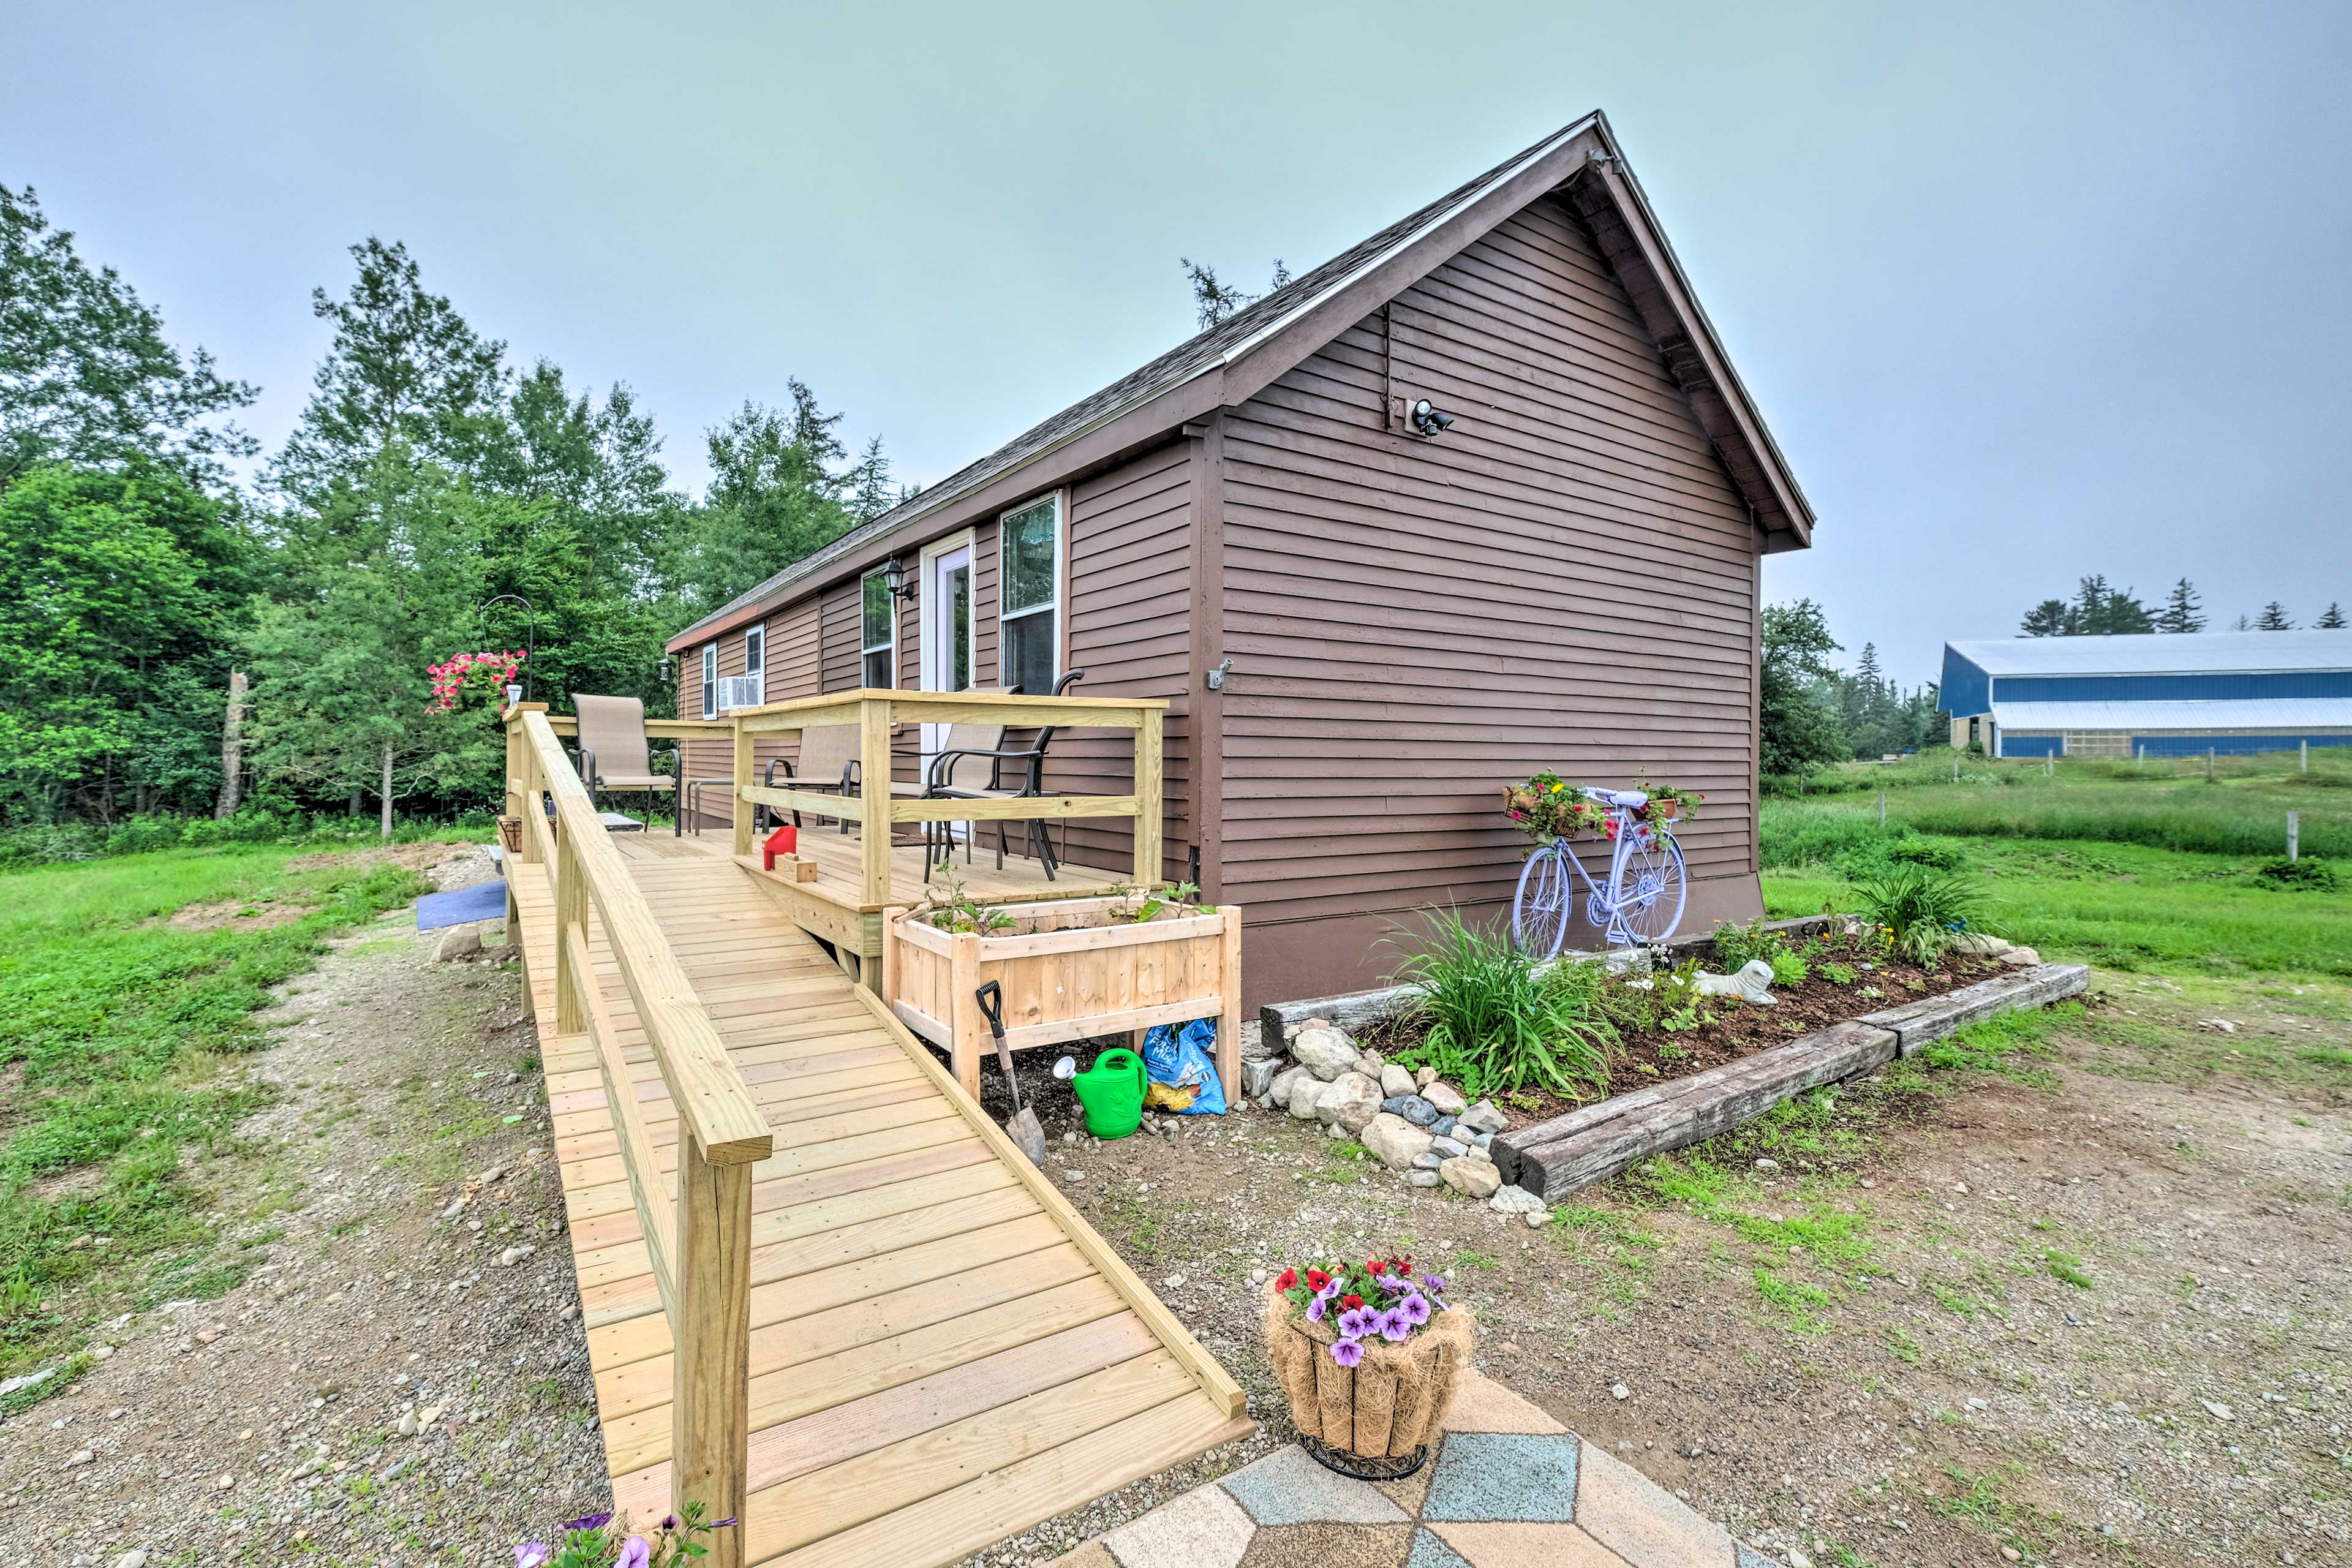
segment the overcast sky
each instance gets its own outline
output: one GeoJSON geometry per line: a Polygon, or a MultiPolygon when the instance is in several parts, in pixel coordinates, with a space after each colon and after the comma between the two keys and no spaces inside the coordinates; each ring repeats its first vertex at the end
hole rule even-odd
{"type": "Polygon", "coordinates": [[[343,289],[353,240],[401,238],[478,329],[598,387],[625,379],[656,416],[675,469],[699,486],[704,427],[802,377],[857,439],[880,433],[903,478],[932,480],[1190,333],[1180,253],[1256,288],[1276,255],[1300,271],[1593,106],[1606,109],[1693,281],[1821,518],[1814,550],[1767,562],[1769,597],[1818,596],[1852,650],[1872,639],[1904,679],[1932,678],[1943,639],[2009,634],[2024,607],[2097,570],[2152,598],[2185,574],[2221,623],[2275,596],[2305,625],[2333,597],[2352,605],[2352,402],[2344,370],[2352,342],[2352,5],[2035,6],[1264,5],[1221,6],[467,5],[10,6],[0,112],[0,183],[37,185],[48,215],[263,395],[246,423],[274,447],[299,412],[327,336],[308,308],[313,285],[343,289]]]}

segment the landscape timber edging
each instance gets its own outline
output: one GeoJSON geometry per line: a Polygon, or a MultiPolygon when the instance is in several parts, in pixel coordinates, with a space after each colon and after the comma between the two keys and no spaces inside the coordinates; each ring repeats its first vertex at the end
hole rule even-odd
{"type": "MultiPolygon", "coordinates": [[[[1406,1012],[1414,992],[1410,986],[1390,986],[1337,996],[1261,1005],[1261,1056],[1282,1055],[1281,1047],[1308,1018],[1321,1018],[1349,1033],[1386,1022],[1406,1012]]],[[[1560,962],[1621,962],[1647,967],[1660,957],[1674,964],[1713,945],[1714,931],[1677,936],[1654,948],[1566,952],[1538,968],[1560,962]]],[[[1814,915],[1767,923],[1763,929],[1796,937],[1813,936],[1841,916],[1814,915]]]]}
{"type": "Polygon", "coordinates": [[[1845,1022],[1706,1071],[1616,1097],[1522,1129],[1496,1134],[1490,1150],[1504,1181],[1553,1203],[1642,1161],[1720,1134],[1811,1089],[1863,1076],[1926,1044],[2000,1012],[2036,1008],[2083,991],[2089,982],[2087,965],[2043,964],[1845,1022]]]}

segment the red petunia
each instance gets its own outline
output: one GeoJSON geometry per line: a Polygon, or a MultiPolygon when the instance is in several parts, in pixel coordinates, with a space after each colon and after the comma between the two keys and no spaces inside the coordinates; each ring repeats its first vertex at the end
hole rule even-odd
{"type": "Polygon", "coordinates": [[[1307,1279],[1309,1289],[1318,1291],[1321,1291],[1329,1281],[1329,1276],[1318,1269],[1310,1268],[1307,1272],[1307,1279]]]}
{"type": "Polygon", "coordinates": [[[1412,1265],[1407,1261],[1399,1261],[1395,1266],[1397,1271],[1401,1277],[1410,1278],[1412,1273],[1412,1265]]]}
{"type": "Polygon", "coordinates": [[[1342,1299],[1341,1305],[1345,1310],[1353,1310],[1360,1308],[1364,1305],[1362,1297],[1353,1294],[1349,1294],[1342,1299]]]}
{"type": "Polygon", "coordinates": [[[1295,1286],[1297,1277],[1295,1269],[1286,1268],[1275,1284],[1277,1291],[1286,1291],[1295,1286]]]}
{"type": "Polygon", "coordinates": [[[1367,1267],[1370,1272],[1376,1277],[1385,1273],[1388,1266],[1385,1262],[1376,1260],[1368,1261],[1367,1267]]]}

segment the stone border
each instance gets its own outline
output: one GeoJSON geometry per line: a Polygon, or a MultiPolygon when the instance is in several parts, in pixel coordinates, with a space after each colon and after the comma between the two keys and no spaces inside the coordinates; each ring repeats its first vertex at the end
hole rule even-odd
{"type": "MultiPolygon", "coordinates": [[[[1350,1034],[1401,1016],[1411,1001],[1411,987],[1392,986],[1329,997],[1262,1005],[1259,1015],[1261,1028],[1259,1056],[1281,1056],[1283,1044],[1309,1018],[1320,1018],[1350,1034]]],[[[1570,952],[1551,962],[1637,961],[1645,965],[1661,957],[1676,963],[1713,945],[1713,930],[1706,932],[1679,935],[1656,947],[1593,952],[1570,952]]],[[[1815,935],[1840,917],[1814,915],[1766,923],[1764,929],[1797,938],[1815,935]]]]}
{"type": "Polygon", "coordinates": [[[2088,988],[2089,967],[2077,964],[2042,964],[1843,1023],[1693,1076],[1620,1096],[1495,1138],[1490,1151],[1504,1181],[1551,1203],[1647,1158],[1718,1135],[1809,1089],[1861,1076],[1967,1026],[2005,1011],[2035,1009],[2088,988]]]}

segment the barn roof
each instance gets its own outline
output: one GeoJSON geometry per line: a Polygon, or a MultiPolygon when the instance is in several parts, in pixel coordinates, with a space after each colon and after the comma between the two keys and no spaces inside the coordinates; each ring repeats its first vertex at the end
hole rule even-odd
{"type": "Polygon", "coordinates": [[[2352,630],[2303,630],[2299,631],[2022,637],[1952,642],[1948,648],[1990,676],[2236,673],[2352,670],[2352,630]]]}
{"type": "MultiPolygon", "coordinates": [[[[1257,356],[1302,333],[1314,337],[1301,358],[1527,203],[1495,211],[1490,197],[1534,177],[1529,201],[1575,181],[1576,208],[1596,230],[1675,375],[1765,530],[1790,544],[1807,545],[1814,516],[1727,356],[1623,158],[1603,115],[1596,110],[1523,150],[1130,373],[1024,431],[990,454],[782,570],[670,638],[671,651],[761,617],[768,609],[863,566],[860,560],[895,534],[916,532],[925,520],[1125,415],[1148,408],[1176,389],[1257,356]]],[[[1188,415],[1171,406],[1167,423],[1172,431],[1188,415]]]]}

